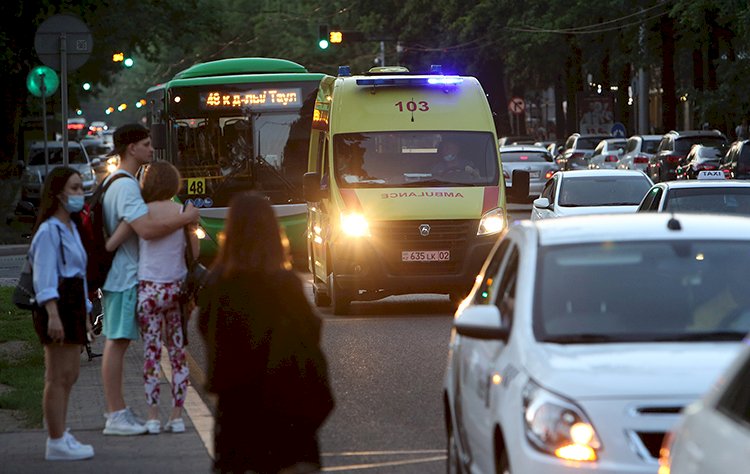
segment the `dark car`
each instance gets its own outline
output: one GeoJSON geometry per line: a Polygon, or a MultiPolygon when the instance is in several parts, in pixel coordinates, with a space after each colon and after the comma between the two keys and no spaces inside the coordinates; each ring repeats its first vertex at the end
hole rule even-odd
{"type": "Polygon", "coordinates": [[[733,143],[730,148],[721,161],[719,167],[724,173],[727,178],[734,179],[750,179],[750,140],[741,140],[733,143]]]}
{"type": "Polygon", "coordinates": [[[725,153],[719,148],[701,145],[694,145],[684,160],[680,164],[677,169],[677,179],[696,179],[700,171],[709,171],[718,170],[721,160],[725,153]]]}
{"type": "Polygon", "coordinates": [[[566,141],[558,163],[563,170],[588,169],[589,160],[598,144],[603,140],[612,138],[612,135],[602,134],[587,134],[573,133],[566,141]]]}
{"type": "Polygon", "coordinates": [[[693,146],[697,144],[717,148],[721,150],[726,150],[728,143],[726,136],[717,130],[691,130],[689,131],[670,131],[663,136],[654,156],[650,158],[647,173],[654,182],[668,181],[676,179],[678,166],[686,157],[693,146]]]}

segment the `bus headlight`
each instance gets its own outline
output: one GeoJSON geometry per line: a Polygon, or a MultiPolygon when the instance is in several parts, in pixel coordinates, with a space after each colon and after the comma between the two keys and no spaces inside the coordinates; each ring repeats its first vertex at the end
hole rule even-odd
{"type": "Polygon", "coordinates": [[[203,240],[207,237],[207,233],[206,232],[201,226],[197,226],[194,231],[194,233],[199,240],[203,240]]]}
{"type": "Polygon", "coordinates": [[[341,214],[341,228],[344,234],[350,237],[365,237],[370,236],[369,226],[364,216],[358,213],[353,213],[349,214],[341,214]]]}
{"type": "Polygon", "coordinates": [[[506,220],[503,208],[496,208],[489,211],[482,216],[480,220],[477,235],[488,235],[497,233],[503,230],[506,224],[506,220]]]}
{"type": "Polygon", "coordinates": [[[529,381],[523,391],[525,432],[527,438],[536,449],[564,460],[577,461],[597,461],[597,451],[602,447],[594,428],[582,410],[574,403],[544,389],[532,381],[529,381]]]}

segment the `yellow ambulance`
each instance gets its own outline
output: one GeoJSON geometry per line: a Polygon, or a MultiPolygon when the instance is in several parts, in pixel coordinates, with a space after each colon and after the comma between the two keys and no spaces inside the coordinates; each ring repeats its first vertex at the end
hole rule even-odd
{"type": "Polygon", "coordinates": [[[374,68],[364,75],[351,75],[347,66],[340,67],[338,77],[326,76],[321,82],[314,110],[308,166],[303,182],[308,208],[308,256],[316,305],[332,305],[334,314],[348,314],[351,301],[369,301],[397,294],[420,293],[448,294],[456,304],[467,294],[499,233],[507,226],[506,198],[495,128],[487,98],[477,78],[443,74],[439,66],[433,66],[430,74],[413,74],[401,67],[374,68]]]}

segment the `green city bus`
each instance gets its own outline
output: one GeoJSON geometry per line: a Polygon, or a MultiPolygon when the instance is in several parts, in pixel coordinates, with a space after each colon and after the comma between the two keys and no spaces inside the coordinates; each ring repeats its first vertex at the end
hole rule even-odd
{"type": "Polygon", "coordinates": [[[201,221],[197,232],[201,240],[201,258],[208,262],[215,256],[231,197],[237,192],[251,190],[264,194],[269,200],[289,241],[295,266],[305,266],[307,261],[306,234],[307,206],[302,193],[302,178],[306,171],[311,126],[315,100],[322,74],[308,72],[305,67],[288,60],[271,58],[231,58],[197,64],[176,74],[170,81],[149,88],[147,92],[147,113],[156,159],[164,159],[176,165],[182,174],[183,186],[177,197],[183,202],[191,202],[200,209],[201,221]]]}

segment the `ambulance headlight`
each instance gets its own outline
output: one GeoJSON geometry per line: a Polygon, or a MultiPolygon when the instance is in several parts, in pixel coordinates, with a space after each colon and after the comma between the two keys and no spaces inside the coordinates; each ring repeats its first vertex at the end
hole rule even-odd
{"type": "Polygon", "coordinates": [[[349,214],[341,214],[341,228],[344,234],[350,237],[365,237],[370,235],[369,226],[364,216],[358,213],[353,213],[349,214]]]}
{"type": "Polygon", "coordinates": [[[506,224],[506,220],[503,208],[497,208],[487,212],[481,217],[477,233],[478,236],[496,234],[503,230],[506,224]]]}

